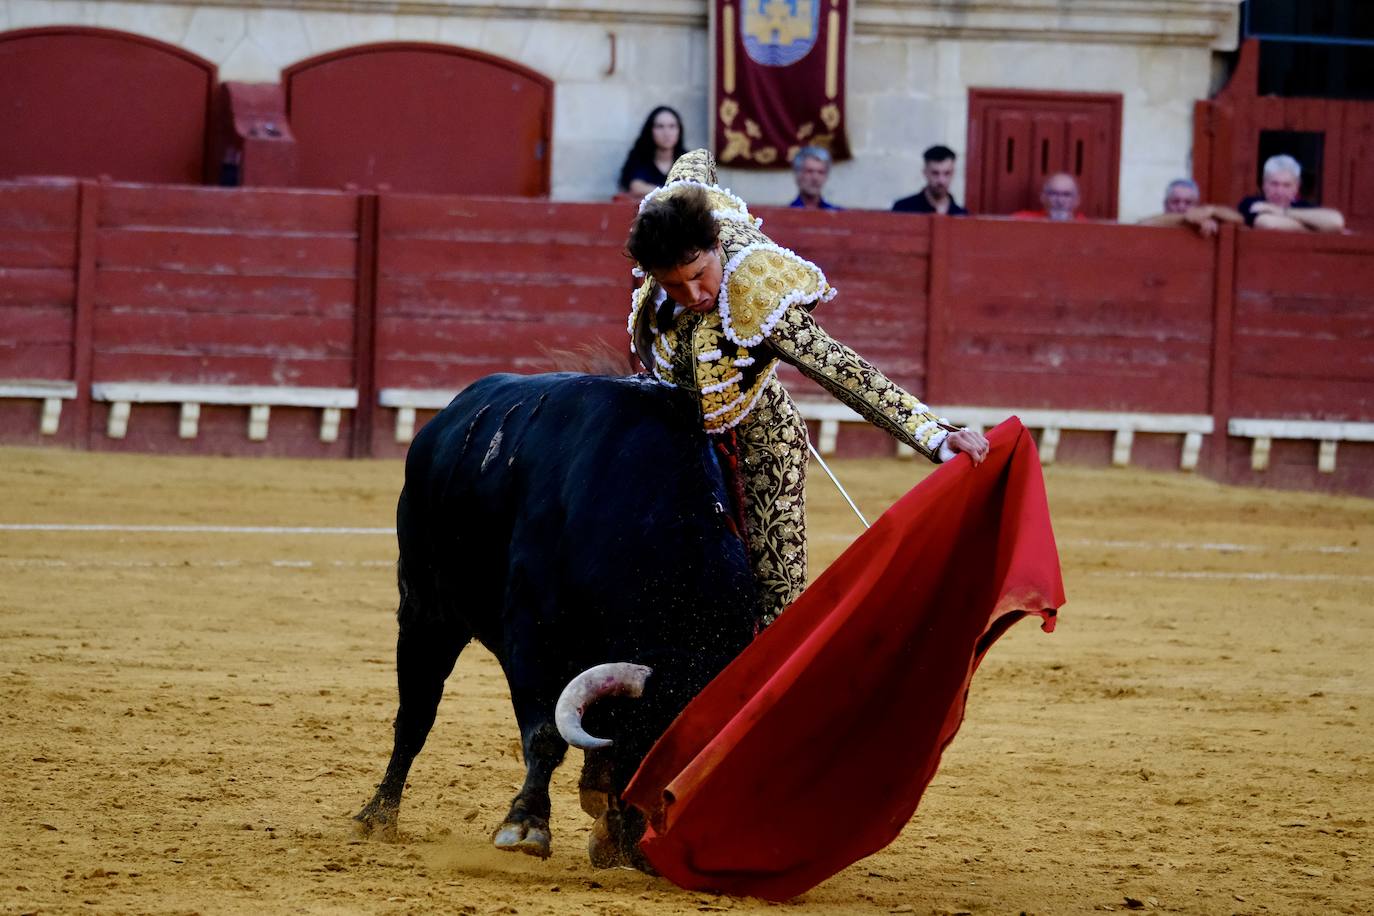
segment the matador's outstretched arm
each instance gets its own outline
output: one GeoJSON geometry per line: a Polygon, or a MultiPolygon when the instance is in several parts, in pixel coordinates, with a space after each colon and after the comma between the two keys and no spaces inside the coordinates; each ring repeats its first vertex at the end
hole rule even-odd
{"type": "Polygon", "coordinates": [[[767,341],[784,361],[794,366],[867,420],[937,463],[948,459],[953,455],[944,440],[957,428],[935,415],[918,399],[894,383],[850,348],[829,336],[803,306],[793,305],[788,307],[769,333],[767,341]]]}

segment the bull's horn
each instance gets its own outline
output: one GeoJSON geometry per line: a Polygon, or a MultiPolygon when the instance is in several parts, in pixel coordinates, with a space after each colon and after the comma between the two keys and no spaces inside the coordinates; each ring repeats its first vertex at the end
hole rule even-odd
{"type": "Polygon", "coordinates": [[[569,745],[586,750],[605,748],[612,744],[611,740],[592,736],[582,728],[582,718],[587,708],[602,697],[617,696],[640,697],[652,669],[646,666],[630,663],[608,663],[595,666],[574,677],[562,691],[555,708],[555,724],[560,734],[569,745]]]}

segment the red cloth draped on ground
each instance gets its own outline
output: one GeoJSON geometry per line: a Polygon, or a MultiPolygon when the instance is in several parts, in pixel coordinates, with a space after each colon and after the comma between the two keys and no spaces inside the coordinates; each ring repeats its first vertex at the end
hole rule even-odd
{"type": "Polygon", "coordinates": [[[682,887],[782,900],[801,893],[892,841],[907,823],[963,718],[970,678],[988,647],[1008,626],[1028,614],[1039,614],[1048,632],[1064,599],[1060,570],[1038,458],[1030,433],[1014,417],[991,431],[989,457],[977,469],[962,455],[942,466],[895,504],[815,581],[783,615],[694,699],[649,753],[625,793],[626,800],[645,811],[651,823],[640,846],[659,872],[682,887]]]}

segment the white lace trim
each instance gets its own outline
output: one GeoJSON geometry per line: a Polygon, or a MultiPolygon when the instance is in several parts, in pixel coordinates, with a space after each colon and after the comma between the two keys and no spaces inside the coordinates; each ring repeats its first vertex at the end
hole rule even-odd
{"type": "Polygon", "coordinates": [[[746,202],[729,190],[702,182],[695,179],[682,178],[673,180],[645,195],[640,202],[637,213],[642,213],[646,207],[651,201],[680,187],[691,186],[697,187],[709,192],[714,192],[725,196],[745,218],[752,222],[752,218],[748,216],[748,210],[746,202]]]}
{"type": "Polygon", "coordinates": [[[672,363],[661,355],[659,348],[656,344],[652,349],[655,363],[660,368],[671,370],[672,368],[672,363]]]}
{"type": "Polygon", "coordinates": [[[720,382],[705,386],[701,390],[702,394],[709,394],[724,390],[742,380],[744,376],[740,373],[735,373],[734,375],[720,382]]]}
{"type": "MultiPolygon", "coordinates": [[[[917,427],[913,432],[913,437],[919,441],[924,441],[924,437],[929,429],[933,426],[939,427],[938,421],[934,420],[930,420],[917,427]]],[[[921,413],[927,412],[923,405],[918,405],[921,413]]]]}
{"type": "Polygon", "coordinates": [[[817,265],[801,257],[794,252],[770,242],[757,242],[746,246],[730,258],[723,271],[720,292],[718,296],[718,308],[722,318],[723,332],[729,340],[741,346],[754,346],[762,342],[770,333],[787,308],[795,304],[806,304],[830,301],[838,292],[828,284],[823,272],[817,265]],[[817,293],[807,293],[801,290],[795,290],[782,298],[777,305],[765,318],[761,324],[759,333],[749,338],[739,337],[734,329],[729,300],[729,283],[733,274],[746,257],[756,251],[772,251],[814,271],[818,277],[819,284],[817,293]]]}
{"type": "MultiPolygon", "coordinates": [[[[760,379],[756,387],[754,395],[736,417],[727,423],[713,429],[707,429],[708,434],[719,434],[735,427],[750,414],[762,395],[769,381],[775,374],[777,364],[775,360],[760,379]]],[[[721,412],[714,412],[712,416],[717,415],[721,412]]],[[[743,394],[740,399],[736,399],[735,403],[742,399],[743,394]]]]}
{"type": "Polygon", "coordinates": [[[751,217],[748,213],[734,210],[712,210],[712,216],[719,220],[723,220],[742,223],[758,228],[763,223],[761,218],[751,217]]]}
{"type": "Polygon", "coordinates": [[[720,359],[722,356],[722,351],[719,349],[712,350],[701,353],[698,357],[699,361],[704,363],[720,359]]]}
{"type": "Polygon", "coordinates": [[[755,363],[755,359],[751,356],[735,359],[733,365],[741,368],[751,366],[755,363]]]}
{"type": "Polygon", "coordinates": [[[641,284],[632,291],[631,298],[631,308],[629,312],[626,329],[633,343],[635,325],[637,316],[642,305],[642,300],[647,297],[647,292],[644,285],[653,281],[646,279],[645,284],[641,284]]]}

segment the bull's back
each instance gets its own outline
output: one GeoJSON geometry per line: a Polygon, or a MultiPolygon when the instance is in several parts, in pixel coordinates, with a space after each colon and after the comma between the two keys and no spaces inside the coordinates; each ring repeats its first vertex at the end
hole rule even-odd
{"type": "Polygon", "coordinates": [[[500,507],[514,492],[545,491],[556,481],[596,488],[602,475],[589,473],[597,467],[640,475],[670,474],[676,466],[697,460],[693,453],[705,447],[705,435],[696,420],[693,401],[686,393],[637,379],[562,373],[535,375],[498,374],[482,378],[462,392],[419,431],[407,456],[406,487],[424,495],[426,503],[437,508],[460,497],[472,504],[500,507]]]}
{"type": "Polygon", "coordinates": [[[725,491],[708,457],[708,446],[690,394],[638,379],[558,373],[528,376],[504,374],[485,377],[463,391],[419,432],[407,456],[406,481],[398,512],[403,566],[429,565],[440,578],[447,573],[463,578],[465,589],[484,582],[488,601],[499,601],[514,565],[523,563],[565,589],[581,580],[598,584],[617,572],[643,581],[664,579],[661,553],[679,542],[688,553],[707,550],[722,528],[719,509],[725,491]]]}

